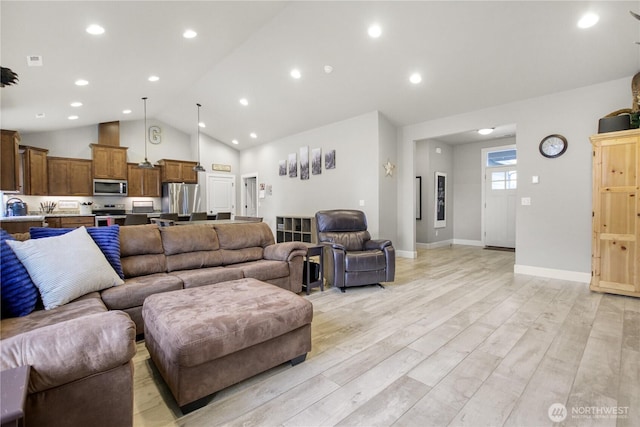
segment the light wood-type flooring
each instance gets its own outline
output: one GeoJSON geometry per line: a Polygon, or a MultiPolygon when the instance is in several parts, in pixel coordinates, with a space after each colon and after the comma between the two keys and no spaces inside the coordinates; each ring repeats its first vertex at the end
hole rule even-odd
{"type": "Polygon", "coordinates": [[[580,426],[640,426],[640,299],[589,292],[587,284],[513,274],[515,254],[467,246],[456,246],[420,251],[417,259],[397,258],[396,281],[384,289],[374,286],[347,289],[346,294],[332,288],[306,296],[313,304],[312,349],[305,362],[293,367],[287,363],[222,391],[205,407],[183,416],[151,362],[143,342],[139,342],[135,363],[134,427],[145,426],[475,426],[552,426],[549,409],[552,404],[565,404],[552,407],[551,415],[565,420],[557,425],[580,426]]]}

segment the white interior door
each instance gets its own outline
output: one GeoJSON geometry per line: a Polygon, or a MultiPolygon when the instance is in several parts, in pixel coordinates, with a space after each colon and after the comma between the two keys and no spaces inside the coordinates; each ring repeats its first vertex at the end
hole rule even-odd
{"type": "Polygon", "coordinates": [[[247,216],[258,217],[258,197],[257,180],[257,176],[253,175],[250,176],[243,176],[242,178],[244,186],[242,196],[242,215],[247,216]]]}
{"type": "Polygon", "coordinates": [[[515,248],[515,229],[517,177],[517,171],[514,166],[505,166],[501,167],[487,167],[485,175],[485,210],[484,214],[485,226],[485,246],[491,246],[511,248],[515,248]]]}
{"type": "Polygon", "coordinates": [[[207,191],[207,214],[216,214],[219,212],[230,212],[235,215],[235,175],[229,175],[207,174],[206,193],[207,191]]]}

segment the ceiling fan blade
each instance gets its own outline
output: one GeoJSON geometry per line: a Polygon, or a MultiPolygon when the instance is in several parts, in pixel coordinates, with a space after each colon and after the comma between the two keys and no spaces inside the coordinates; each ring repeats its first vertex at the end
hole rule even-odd
{"type": "Polygon", "coordinates": [[[629,11],[631,12],[629,13],[637,19],[640,20],[640,15],[633,12],[634,11],[629,11]]]}

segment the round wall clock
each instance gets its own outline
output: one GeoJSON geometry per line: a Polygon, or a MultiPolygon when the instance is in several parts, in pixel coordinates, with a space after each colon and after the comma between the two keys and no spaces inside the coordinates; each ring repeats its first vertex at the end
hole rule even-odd
{"type": "Polygon", "coordinates": [[[554,134],[544,137],[539,145],[539,150],[541,154],[545,157],[550,158],[556,158],[560,156],[566,152],[568,145],[567,139],[563,136],[558,134],[554,134]]]}
{"type": "Polygon", "coordinates": [[[150,126],[148,130],[149,136],[149,142],[153,143],[154,144],[160,144],[161,142],[161,128],[158,126],[153,125],[155,126],[150,126]]]}

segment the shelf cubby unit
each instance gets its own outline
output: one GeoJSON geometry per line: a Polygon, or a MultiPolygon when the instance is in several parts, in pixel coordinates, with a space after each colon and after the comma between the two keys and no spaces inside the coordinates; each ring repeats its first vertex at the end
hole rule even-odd
{"type": "Polygon", "coordinates": [[[289,216],[276,216],[276,236],[277,242],[281,242],[298,241],[308,243],[317,243],[315,221],[315,217],[289,216]]]}

